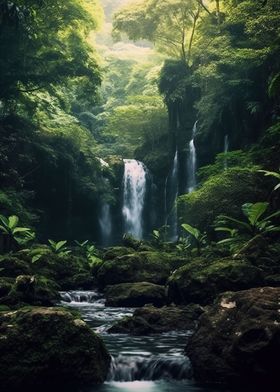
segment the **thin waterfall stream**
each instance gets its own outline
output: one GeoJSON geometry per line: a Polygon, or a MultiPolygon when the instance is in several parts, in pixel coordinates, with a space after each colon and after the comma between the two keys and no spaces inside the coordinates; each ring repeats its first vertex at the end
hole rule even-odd
{"type": "Polygon", "coordinates": [[[194,124],[192,132],[192,138],[189,143],[189,155],[187,161],[187,192],[190,193],[195,190],[196,186],[197,186],[196,179],[197,160],[195,142],[195,138],[197,130],[197,126],[198,122],[197,120],[194,124]]]}
{"type": "Polygon", "coordinates": [[[101,335],[112,357],[111,367],[106,383],[100,386],[94,386],[88,392],[125,392],[141,391],[146,392],[165,392],[169,391],[176,392],[216,392],[211,389],[199,388],[192,380],[192,370],[189,360],[184,354],[184,348],[187,340],[190,335],[190,331],[168,333],[159,335],[143,336],[133,336],[122,334],[110,334],[106,331],[114,322],[132,314],[134,309],[130,308],[117,308],[105,307],[105,300],[99,292],[95,291],[70,291],[66,292],[61,292],[62,306],[69,306],[79,311],[84,321],[96,332],[101,335]]]}
{"type": "Polygon", "coordinates": [[[123,210],[122,210],[124,222],[124,226],[125,232],[132,235],[138,239],[142,239],[143,235],[143,215],[147,181],[147,169],[143,163],[139,161],[132,159],[124,159],[124,163],[125,167],[124,169],[123,188],[123,210]]]}

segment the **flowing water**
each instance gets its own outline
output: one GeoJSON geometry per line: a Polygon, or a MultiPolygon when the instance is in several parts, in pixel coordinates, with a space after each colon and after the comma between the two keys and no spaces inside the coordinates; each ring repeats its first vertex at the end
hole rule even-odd
{"type": "Polygon", "coordinates": [[[127,308],[115,308],[105,307],[105,302],[101,295],[95,291],[71,291],[69,292],[61,292],[62,304],[70,306],[80,311],[82,317],[90,326],[93,330],[101,335],[108,349],[112,356],[111,368],[106,382],[100,386],[94,386],[88,392],[132,392],[136,391],[147,392],[215,392],[215,390],[202,388],[196,385],[191,379],[192,375],[190,363],[183,353],[186,342],[189,332],[179,333],[173,333],[140,337],[116,334],[108,334],[107,330],[115,321],[132,314],[133,309],[127,308]]]}
{"type": "Polygon", "coordinates": [[[197,125],[198,121],[196,121],[193,127],[192,134],[192,138],[190,142],[189,143],[189,155],[187,161],[187,192],[190,193],[195,190],[196,186],[197,186],[196,179],[197,158],[196,153],[196,149],[194,141],[196,135],[197,129],[197,125]]]}
{"type": "Polygon", "coordinates": [[[123,212],[124,224],[125,232],[130,234],[138,239],[142,239],[143,235],[143,215],[145,198],[147,181],[147,169],[143,163],[133,159],[125,159],[124,162],[125,166],[123,184],[123,207],[122,214],[123,212]]]}
{"type": "Polygon", "coordinates": [[[102,241],[102,245],[106,247],[110,245],[111,236],[112,230],[112,221],[110,207],[111,206],[106,203],[104,203],[101,208],[100,218],[99,219],[99,223],[101,231],[102,241]]]}

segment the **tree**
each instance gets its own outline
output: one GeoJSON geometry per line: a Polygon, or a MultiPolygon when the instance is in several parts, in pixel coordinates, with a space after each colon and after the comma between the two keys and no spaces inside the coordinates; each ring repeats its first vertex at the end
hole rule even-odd
{"type": "Polygon", "coordinates": [[[100,80],[98,69],[91,49],[86,40],[89,31],[96,28],[100,14],[96,1],[80,0],[15,0],[11,1],[2,0],[0,6],[0,100],[18,99],[21,94],[44,88],[51,88],[51,84],[64,82],[69,78],[86,78],[91,85],[96,87],[100,80]]]}
{"type": "Polygon", "coordinates": [[[144,0],[139,3],[125,7],[115,14],[113,26],[115,34],[125,32],[131,40],[146,39],[156,44],[157,47],[169,55],[178,57],[190,63],[191,57],[191,53],[197,22],[202,11],[207,9],[202,1],[194,0],[144,0]]]}

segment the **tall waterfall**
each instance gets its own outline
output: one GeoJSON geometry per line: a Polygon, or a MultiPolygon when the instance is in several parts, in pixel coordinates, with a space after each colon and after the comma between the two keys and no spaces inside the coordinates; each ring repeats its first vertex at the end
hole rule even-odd
{"type": "Polygon", "coordinates": [[[227,169],[228,165],[227,159],[227,155],[226,154],[228,153],[229,149],[229,139],[228,135],[225,135],[224,140],[224,155],[225,153],[224,162],[224,169],[227,169]]]}
{"type": "Polygon", "coordinates": [[[99,223],[101,231],[102,241],[103,246],[107,246],[110,245],[111,234],[112,230],[112,221],[110,207],[111,206],[106,203],[104,203],[101,208],[100,218],[99,219],[99,223]]]}
{"type": "Polygon", "coordinates": [[[197,163],[196,150],[194,142],[194,140],[197,130],[197,125],[198,121],[196,121],[193,127],[192,134],[192,138],[190,142],[189,143],[189,156],[187,162],[187,189],[188,193],[189,193],[195,190],[197,184],[196,183],[196,169],[197,163]]]}
{"type": "Polygon", "coordinates": [[[137,239],[141,239],[143,235],[143,213],[146,190],[147,178],[147,169],[143,163],[133,159],[125,159],[124,162],[125,166],[123,184],[123,208],[122,210],[124,221],[125,232],[131,234],[137,239]]]}

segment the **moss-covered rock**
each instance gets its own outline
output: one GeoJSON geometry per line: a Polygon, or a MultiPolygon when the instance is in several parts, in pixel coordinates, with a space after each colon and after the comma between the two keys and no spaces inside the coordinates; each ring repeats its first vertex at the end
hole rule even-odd
{"type": "Polygon", "coordinates": [[[148,282],[158,284],[165,284],[172,270],[172,261],[169,255],[162,252],[141,252],[135,253],[135,252],[127,255],[116,257],[115,259],[105,260],[97,271],[96,276],[98,284],[101,288],[103,288],[108,285],[123,283],[148,282]]]}
{"type": "Polygon", "coordinates": [[[87,259],[81,257],[77,257],[73,255],[59,255],[49,252],[43,255],[37,262],[33,264],[32,268],[35,274],[39,274],[44,276],[55,281],[60,286],[62,290],[77,289],[90,289],[94,284],[94,280],[92,276],[91,269],[88,263],[87,259]]]}
{"type": "Polygon", "coordinates": [[[156,306],[163,306],[166,302],[165,287],[160,285],[155,284],[146,282],[141,282],[137,283],[124,283],[106,287],[105,295],[106,301],[106,306],[113,306],[136,307],[140,307],[146,304],[152,304],[156,306]]]}
{"type": "Polygon", "coordinates": [[[2,390],[48,390],[62,388],[61,390],[66,390],[88,384],[101,383],[105,380],[110,362],[110,357],[101,339],[91,331],[85,323],[64,310],[55,308],[28,308],[13,312],[0,313],[0,382],[2,390]]]}
{"type": "Polygon", "coordinates": [[[152,306],[146,306],[135,311],[133,316],[125,317],[124,319],[117,322],[107,331],[110,333],[122,333],[136,335],[142,335],[163,333],[173,331],[182,331],[193,330],[196,328],[198,319],[203,312],[203,308],[198,305],[191,304],[185,307],[167,306],[160,308],[156,308],[152,306]]]}
{"type": "Polygon", "coordinates": [[[17,257],[16,255],[6,254],[7,255],[0,256],[0,276],[5,277],[16,277],[19,275],[27,275],[31,273],[31,269],[30,264],[26,261],[17,257]]]}
{"type": "Polygon", "coordinates": [[[195,303],[206,304],[211,303],[218,293],[228,290],[240,290],[258,286],[263,282],[261,270],[255,266],[244,260],[228,258],[210,261],[206,259],[196,258],[191,262],[175,271],[168,281],[168,296],[170,301],[179,304],[195,303]]]}
{"type": "Polygon", "coordinates": [[[277,359],[279,355],[280,345],[280,288],[263,287],[232,293],[221,294],[213,306],[207,307],[205,312],[199,320],[199,327],[188,343],[186,349],[186,354],[190,357],[194,371],[195,378],[200,381],[210,383],[238,384],[240,390],[248,390],[248,385],[254,390],[265,390],[274,391],[279,379],[280,363],[277,359]]]}
{"type": "Polygon", "coordinates": [[[113,260],[118,257],[134,253],[134,250],[135,249],[122,246],[117,246],[113,247],[107,248],[103,256],[103,260],[113,260]]]}
{"type": "Polygon", "coordinates": [[[25,304],[40,306],[53,306],[60,298],[58,291],[58,287],[56,283],[46,278],[41,276],[23,275],[19,275],[16,279],[14,284],[10,288],[9,292],[4,297],[0,299],[0,303],[5,304],[11,306],[19,306],[25,304]]]}

